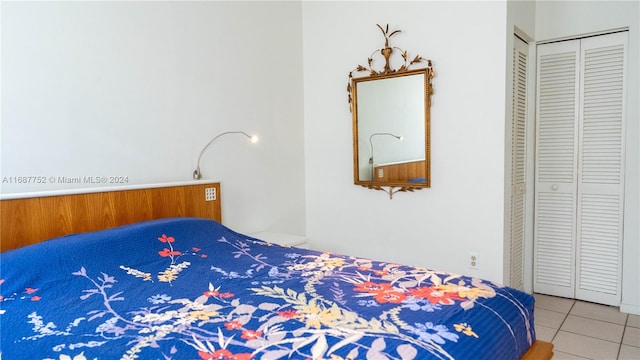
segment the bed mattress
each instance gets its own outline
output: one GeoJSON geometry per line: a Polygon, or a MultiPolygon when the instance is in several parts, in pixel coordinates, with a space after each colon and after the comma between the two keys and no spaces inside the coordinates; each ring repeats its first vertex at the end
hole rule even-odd
{"type": "Polygon", "coordinates": [[[98,232],[66,236],[0,254],[0,352],[5,359],[339,359],[519,359],[535,340],[533,321],[534,297],[517,290],[485,280],[429,269],[305,249],[279,246],[235,232],[215,221],[195,218],[174,218],[140,223],[98,232]]]}

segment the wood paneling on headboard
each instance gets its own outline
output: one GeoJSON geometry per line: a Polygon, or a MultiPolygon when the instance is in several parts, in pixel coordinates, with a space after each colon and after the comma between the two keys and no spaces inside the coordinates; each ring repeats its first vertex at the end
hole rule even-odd
{"type": "Polygon", "coordinates": [[[374,169],[375,181],[401,182],[405,182],[415,178],[425,178],[426,174],[425,169],[426,169],[425,160],[417,160],[415,161],[401,162],[390,164],[382,164],[376,165],[374,169]]]}
{"type": "Polygon", "coordinates": [[[213,219],[221,222],[220,183],[197,183],[192,184],[125,190],[120,190],[63,195],[0,200],[0,252],[36,243],[64,235],[100,230],[153,219],[188,216],[213,219]],[[206,188],[215,188],[216,201],[205,201],[205,192],[206,188]]]}

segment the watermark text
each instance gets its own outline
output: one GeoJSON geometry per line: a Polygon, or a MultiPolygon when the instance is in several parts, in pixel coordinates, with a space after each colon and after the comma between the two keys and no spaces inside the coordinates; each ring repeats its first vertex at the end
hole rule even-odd
{"type": "Polygon", "coordinates": [[[3,184],[125,184],[129,183],[129,176],[103,176],[98,176],[6,176],[2,177],[1,182],[3,184]]]}

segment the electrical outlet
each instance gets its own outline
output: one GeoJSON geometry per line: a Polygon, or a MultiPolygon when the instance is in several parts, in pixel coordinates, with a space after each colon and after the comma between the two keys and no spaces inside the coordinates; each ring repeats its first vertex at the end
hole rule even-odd
{"type": "Polygon", "coordinates": [[[479,269],[479,258],[478,254],[474,252],[470,252],[469,255],[468,259],[469,261],[469,268],[472,269],[479,269]]]}
{"type": "Polygon", "coordinates": [[[382,169],[378,169],[378,178],[383,178],[384,176],[384,169],[380,168],[382,169]]]}
{"type": "Polygon", "coordinates": [[[205,188],[205,201],[215,201],[216,199],[216,188],[212,188],[214,187],[210,188],[205,188]]]}

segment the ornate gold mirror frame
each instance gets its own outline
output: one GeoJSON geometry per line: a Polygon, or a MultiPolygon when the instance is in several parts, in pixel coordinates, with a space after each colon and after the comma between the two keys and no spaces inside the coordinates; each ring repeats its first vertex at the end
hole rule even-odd
{"type": "Polygon", "coordinates": [[[431,182],[430,165],[430,117],[431,97],[433,93],[432,80],[435,74],[430,60],[424,59],[418,54],[411,61],[406,50],[389,46],[389,39],[402,31],[398,30],[390,32],[388,24],[385,28],[377,24],[385,39],[384,48],[375,50],[368,59],[366,66],[359,65],[349,73],[348,98],[353,119],[354,184],[377,190],[385,191],[392,200],[395,192],[413,191],[430,187],[431,182]],[[375,69],[374,58],[384,58],[384,67],[375,69]],[[400,66],[396,69],[392,63],[396,53],[402,58],[395,57],[400,66]],[[369,74],[357,77],[353,75],[365,72],[369,74]],[[421,63],[426,63],[426,67],[417,67],[421,63]]]}

